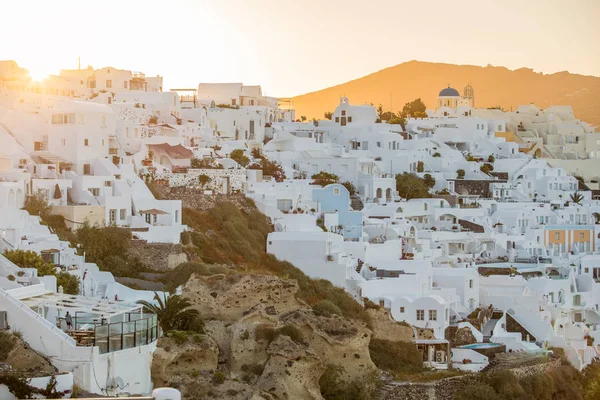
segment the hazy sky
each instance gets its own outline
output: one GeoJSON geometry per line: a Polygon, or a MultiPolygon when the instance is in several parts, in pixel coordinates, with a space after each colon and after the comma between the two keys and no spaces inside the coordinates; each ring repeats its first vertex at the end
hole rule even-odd
{"type": "Polygon", "coordinates": [[[564,71],[600,76],[600,0],[409,0],[100,0],[20,0],[3,3],[0,27],[0,59],[13,59],[31,71],[34,77],[77,66],[77,57],[81,55],[81,66],[107,66],[164,75],[164,88],[197,87],[198,82],[240,82],[263,85],[263,92],[273,96],[291,96],[332,86],[412,59],[447,63],[504,66],[513,69],[526,66],[545,73],[564,71]]]}

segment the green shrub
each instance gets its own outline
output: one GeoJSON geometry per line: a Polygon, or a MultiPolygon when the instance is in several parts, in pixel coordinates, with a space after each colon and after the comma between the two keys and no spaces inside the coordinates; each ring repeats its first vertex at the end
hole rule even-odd
{"type": "Polygon", "coordinates": [[[225,381],[225,375],[221,372],[217,372],[214,372],[212,378],[212,382],[219,385],[224,383],[225,381]]]}
{"type": "Polygon", "coordinates": [[[176,344],[180,345],[186,343],[188,340],[188,333],[183,331],[170,331],[168,336],[172,338],[174,340],[176,344]]]}
{"type": "Polygon", "coordinates": [[[293,341],[299,344],[304,344],[304,335],[300,329],[292,325],[285,325],[275,331],[274,338],[282,335],[287,336],[293,341]]]}
{"type": "Polygon", "coordinates": [[[369,350],[372,361],[378,368],[396,373],[409,373],[418,372],[422,370],[422,358],[421,354],[413,343],[409,342],[398,342],[382,339],[376,339],[372,338],[369,344],[369,350]]]}
{"type": "Polygon", "coordinates": [[[375,391],[377,378],[375,374],[370,374],[351,382],[345,382],[341,377],[345,372],[344,368],[338,365],[328,364],[325,370],[319,380],[319,384],[322,397],[327,400],[368,400],[372,399],[375,391]]]}
{"type": "Polygon", "coordinates": [[[475,383],[477,384],[470,385],[457,392],[454,397],[455,400],[503,400],[497,395],[492,387],[488,385],[481,383],[475,383]]]}
{"type": "Polygon", "coordinates": [[[313,311],[316,315],[328,317],[334,314],[339,316],[344,315],[340,308],[329,300],[322,300],[312,306],[313,311]]]}
{"type": "Polygon", "coordinates": [[[9,354],[13,349],[15,347],[16,343],[15,337],[10,333],[6,331],[0,330],[0,363],[6,360],[9,354]]]}

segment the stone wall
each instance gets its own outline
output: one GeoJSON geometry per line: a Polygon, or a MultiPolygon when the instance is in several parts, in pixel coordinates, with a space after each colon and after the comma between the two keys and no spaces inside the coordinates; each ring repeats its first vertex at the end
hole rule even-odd
{"type": "Polygon", "coordinates": [[[209,177],[211,181],[203,188],[220,193],[226,192],[226,188],[224,188],[225,182],[229,181],[229,191],[243,191],[244,185],[247,181],[245,169],[188,169],[187,173],[167,173],[157,174],[156,179],[167,182],[169,187],[200,187],[198,180],[199,175],[205,175],[209,177]]]}
{"type": "Polygon", "coordinates": [[[187,261],[187,257],[180,244],[160,243],[148,243],[142,240],[132,240],[128,253],[129,256],[138,258],[142,263],[154,269],[161,271],[173,269],[182,263],[187,261]]]}
{"type": "MultiPolygon", "coordinates": [[[[482,381],[484,374],[467,374],[461,376],[444,379],[435,382],[392,385],[387,385],[385,392],[378,397],[382,400],[411,400],[415,399],[432,400],[453,400],[457,392],[461,391],[466,387],[482,381]]],[[[558,358],[545,363],[529,366],[509,369],[519,380],[528,377],[538,374],[549,372],[561,366],[561,360],[558,358]]]]}
{"type": "Polygon", "coordinates": [[[459,220],[459,225],[463,228],[467,230],[469,230],[476,233],[484,233],[485,231],[483,226],[466,220],[460,219],[459,220]]]}
{"type": "Polygon", "coordinates": [[[244,212],[256,211],[253,201],[241,194],[223,195],[205,195],[200,188],[188,187],[173,187],[154,185],[155,196],[163,200],[182,200],[182,208],[190,208],[201,211],[207,210],[213,207],[218,203],[227,201],[235,204],[238,208],[244,212]]]}
{"type": "Polygon", "coordinates": [[[477,195],[484,198],[491,198],[490,185],[492,183],[504,183],[507,181],[502,179],[490,180],[474,180],[456,179],[455,181],[454,179],[455,185],[454,191],[460,195],[477,195]]]}

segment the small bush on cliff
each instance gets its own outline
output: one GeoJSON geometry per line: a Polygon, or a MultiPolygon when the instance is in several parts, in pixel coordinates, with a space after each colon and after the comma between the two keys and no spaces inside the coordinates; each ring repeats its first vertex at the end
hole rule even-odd
{"type": "Polygon", "coordinates": [[[334,314],[340,316],[344,314],[339,307],[329,300],[322,300],[312,306],[313,311],[316,315],[328,317],[334,314]]]}
{"type": "Polygon", "coordinates": [[[495,392],[493,388],[488,385],[481,383],[477,383],[466,387],[457,393],[454,398],[456,400],[501,400],[495,392]]]}
{"type": "Polygon", "coordinates": [[[285,325],[275,331],[274,339],[282,335],[287,336],[293,341],[299,344],[304,344],[304,335],[300,329],[292,325],[285,325]]]}
{"type": "Polygon", "coordinates": [[[372,399],[376,386],[376,376],[372,374],[366,376],[361,379],[358,379],[352,382],[345,382],[342,378],[345,372],[344,368],[338,365],[332,364],[328,364],[325,370],[319,380],[319,384],[322,397],[327,400],[367,400],[372,399]]]}
{"type": "Polygon", "coordinates": [[[16,341],[13,335],[6,331],[0,331],[0,363],[6,360],[9,354],[13,349],[15,347],[16,341]]]}
{"type": "Polygon", "coordinates": [[[413,343],[409,342],[396,342],[388,340],[372,338],[369,344],[369,350],[371,358],[374,363],[378,368],[395,373],[410,373],[422,371],[422,358],[421,354],[413,343]]]}

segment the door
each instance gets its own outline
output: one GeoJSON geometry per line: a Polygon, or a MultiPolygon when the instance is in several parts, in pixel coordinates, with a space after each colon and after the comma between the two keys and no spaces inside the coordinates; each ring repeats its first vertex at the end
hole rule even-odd
{"type": "Polygon", "coordinates": [[[347,121],[346,117],[341,117],[341,126],[346,126],[347,121]]]}

